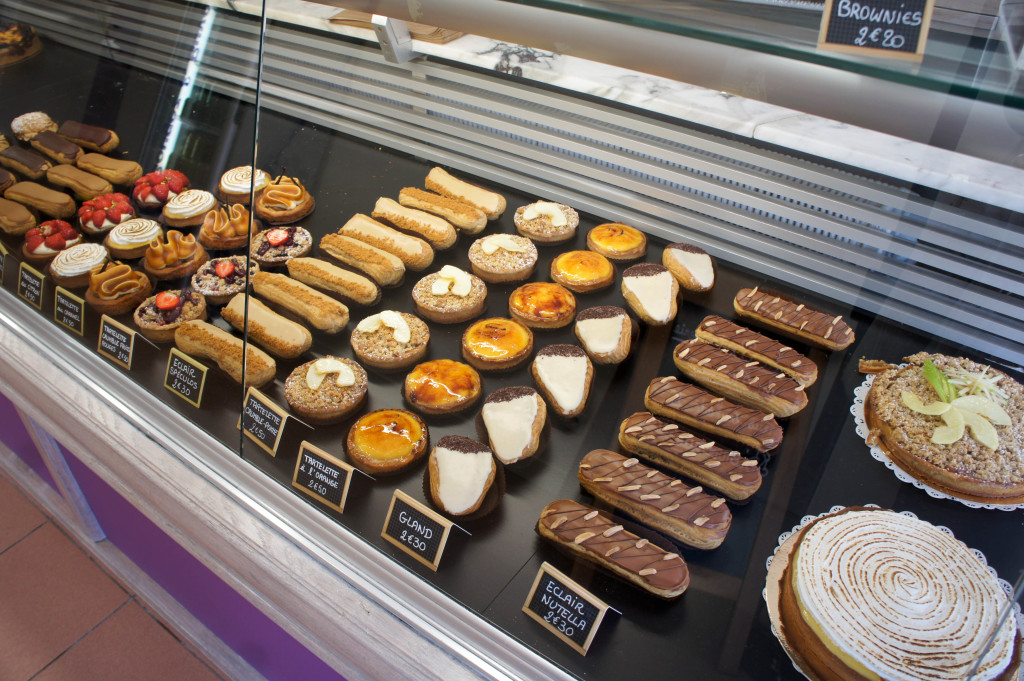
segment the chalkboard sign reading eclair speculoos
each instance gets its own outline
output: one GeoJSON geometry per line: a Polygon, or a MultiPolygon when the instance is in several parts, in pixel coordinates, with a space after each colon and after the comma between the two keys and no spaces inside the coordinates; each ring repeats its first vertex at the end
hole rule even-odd
{"type": "Polygon", "coordinates": [[[199,407],[201,403],[208,367],[175,348],[171,348],[169,353],[168,362],[165,374],[165,387],[194,406],[199,407]]]}
{"type": "Polygon", "coordinates": [[[546,562],[541,565],[522,610],[579,653],[586,654],[609,606],[591,594],[575,581],[546,562]]]}
{"type": "Polygon", "coordinates": [[[899,59],[920,61],[923,57],[935,0],[826,0],[819,35],[818,48],[899,59]]]}

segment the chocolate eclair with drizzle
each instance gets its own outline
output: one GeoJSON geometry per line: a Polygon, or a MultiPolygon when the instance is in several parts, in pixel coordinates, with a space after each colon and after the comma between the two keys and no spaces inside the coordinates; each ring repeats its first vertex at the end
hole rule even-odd
{"type": "Polygon", "coordinates": [[[803,385],[783,373],[767,367],[755,360],[749,360],[698,339],[691,339],[678,344],[673,352],[674,363],[683,375],[733,400],[782,417],[788,417],[807,407],[808,399],[803,385]]]}
{"type": "Polygon", "coordinates": [[[704,486],[721,493],[733,500],[742,501],[753,495],[761,487],[762,477],[757,460],[744,458],[738,451],[723,448],[684,429],[678,424],[662,420],[647,412],[638,412],[625,419],[619,428],[619,443],[628,451],[656,464],[700,482],[704,486]]]}
{"type": "Polygon", "coordinates": [[[753,408],[738,405],[726,399],[707,392],[697,386],[683,382],[672,376],[653,379],[645,393],[645,406],[655,414],[671,418],[710,434],[731,439],[747,445],[760,452],[770,451],[781,444],[783,431],[772,415],[753,408]]]}
{"type": "Polygon", "coordinates": [[[817,366],[813,361],[789,346],[717,315],[710,315],[703,320],[694,333],[698,339],[730,350],[736,354],[765,364],[785,373],[806,387],[810,386],[816,381],[818,373],[817,366]]]}
{"type": "Polygon", "coordinates": [[[833,315],[811,309],[804,304],[795,302],[775,293],[760,291],[756,287],[752,289],[741,289],[734,298],[734,311],[741,317],[769,327],[786,335],[828,350],[841,350],[849,346],[855,339],[853,331],[842,319],[842,315],[833,315]]]}
{"type": "Polygon", "coordinates": [[[628,531],[607,516],[592,508],[571,500],[559,500],[549,504],[542,510],[537,527],[538,533],[579,557],[606,569],[648,592],[665,599],[673,599],[683,594],[689,585],[689,570],[683,558],[676,553],[670,553],[647,540],[628,531]]]}
{"type": "Polygon", "coordinates": [[[597,449],[588,453],[579,464],[578,477],[582,487],[598,499],[610,504],[648,526],[690,546],[701,549],[713,549],[721,545],[731,525],[732,515],[723,498],[704,493],[702,487],[686,485],[680,480],[644,465],[637,458],[628,458],[606,449],[597,449]]]}

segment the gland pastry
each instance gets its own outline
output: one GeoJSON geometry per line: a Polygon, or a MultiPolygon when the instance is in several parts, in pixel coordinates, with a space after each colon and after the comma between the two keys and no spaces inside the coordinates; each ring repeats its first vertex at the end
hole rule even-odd
{"type": "Polygon", "coordinates": [[[260,269],[256,262],[247,260],[244,256],[231,256],[222,258],[214,258],[205,263],[192,275],[191,282],[192,288],[201,293],[206,297],[208,303],[215,305],[221,305],[226,303],[237,294],[246,289],[246,267],[251,280],[260,269]]]}
{"type": "Polygon", "coordinates": [[[418,361],[425,355],[430,336],[428,326],[415,315],[391,310],[386,310],[361,319],[351,334],[350,343],[355,354],[363,364],[380,369],[398,369],[406,367],[418,361]]]}
{"type": "Polygon", "coordinates": [[[672,323],[678,311],[678,302],[679,284],[668,269],[655,263],[642,263],[629,267],[623,274],[621,289],[623,295],[632,310],[646,323],[653,326],[664,326],[672,323]]]}
{"type": "Polygon", "coordinates": [[[250,246],[250,257],[259,263],[261,267],[274,267],[285,265],[294,258],[299,258],[308,254],[312,247],[312,236],[305,228],[295,226],[268,229],[254,234],[250,246]]]}
{"type": "Polygon", "coordinates": [[[25,240],[21,249],[21,255],[29,263],[35,265],[45,265],[55,258],[55,256],[64,250],[81,242],[82,236],[67,222],[63,220],[48,220],[29,230],[25,235],[25,240]]]}
{"type": "Polygon", "coordinates": [[[92,269],[103,264],[108,259],[108,254],[105,248],[99,244],[87,243],[78,243],[58,253],[49,264],[48,271],[56,284],[69,289],[86,287],[89,283],[90,275],[92,269]]]}
{"type": "Polygon", "coordinates": [[[248,206],[252,195],[258,197],[270,183],[270,175],[264,171],[256,169],[254,173],[253,166],[243,166],[230,169],[221,176],[216,192],[217,198],[222,201],[229,204],[240,204],[248,206]]]}
{"type": "Polygon", "coordinates": [[[636,325],[625,309],[615,306],[597,306],[582,310],[577,314],[574,332],[583,348],[596,364],[616,364],[624,361],[630,352],[636,325]]]}
{"type": "Polygon", "coordinates": [[[531,457],[538,451],[540,444],[540,437],[546,421],[547,409],[546,403],[536,390],[527,386],[512,386],[498,389],[487,397],[481,411],[481,418],[486,430],[488,441],[495,456],[504,464],[509,464],[531,457]]]}
{"type": "Polygon", "coordinates": [[[404,383],[404,394],[407,401],[417,410],[425,414],[444,415],[464,410],[476,402],[480,395],[482,386],[480,376],[474,368],[464,363],[446,359],[438,359],[418,364],[406,377],[404,383]]]}
{"type": "Polygon", "coordinates": [[[575,315],[576,303],[574,294],[560,284],[548,282],[532,282],[518,287],[509,296],[509,310],[511,318],[533,328],[544,329],[560,328],[571,323],[575,315]]]}
{"type": "Polygon", "coordinates": [[[127,313],[135,308],[151,294],[154,285],[144,272],[133,269],[128,265],[118,261],[110,261],[93,269],[90,274],[89,287],[85,296],[86,302],[100,314],[117,315],[127,313]]]}
{"type": "Polygon", "coordinates": [[[353,360],[331,356],[326,356],[300,365],[293,370],[284,382],[285,397],[292,411],[301,418],[313,424],[328,424],[338,422],[356,410],[364,403],[367,391],[368,379],[365,370],[353,360]]]}
{"type": "Polygon", "coordinates": [[[662,254],[662,264],[669,269],[682,287],[690,291],[699,292],[708,291],[713,287],[715,280],[715,272],[712,258],[702,249],[687,243],[674,243],[666,246],[662,254]]]}
{"type": "Polygon", "coordinates": [[[156,221],[144,218],[131,218],[114,226],[107,234],[104,240],[104,244],[113,258],[126,259],[133,259],[142,257],[146,252],[151,242],[163,236],[163,230],[156,221]]]}
{"type": "Polygon", "coordinates": [[[591,229],[587,235],[587,248],[614,261],[626,261],[642,258],[646,252],[647,242],[646,235],[641,231],[631,226],[621,223],[605,223],[591,229]]]}
{"type": "Polygon", "coordinates": [[[266,223],[274,225],[291,223],[299,220],[310,214],[315,206],[314,198],[297,178],[282,175],[273,179],[256,200],[254,206],[254,210],[257,216],[266,223]]]}
{"type": "Polygon", "coordinates": [[[205,214],[199,232],[199,241],[207,248],[211,250],[233,250],[245,246],[249,241],[250,226],[255,231],[259,231],[261,227],[258,221],[253,220],[247,207],[239,202],[225,207],[216,207],[205,214]]]}
{"type": "Polygon", "coordinates": [[[483,312],[486,306],[487,287],[483,280],[478,277],[451,265],[446,265],[437,272],[427,275],[418,281],[413,288],[412,295],[418,313],[430,321],[441,323],[458,323],[474,318],[483,312]]]}
{"type": "Polygon", "coordinates": [[[542,348],[537,354],[531,366],[531,373],[540,390],[553,410],[562,417],[569,418],[578,416],[586,407],[594,374],[593,366],[583,349],[578,346],[570,344],[554,344],[542,348]]]}
{"type": "Polygon", "coordinates": [[[368,472],[378,474],[396,472],[411,464],[426,453],[429,439],[428,427],[415,413],[402,409],[389,408],[372,411],[360,417],[349,429],[346,442],[346,452],[355,465],[368,472]]]}
{"type": "Polygon", "coordinates": [[[135,217],[135,211],[132,207],[128,196],[122,193],[107,193],[84,202],[78,210],[79,223],[83,232],[87,234],[101,234],[109,231],[122,222],[135,217]]]}
{"type": "Polygon", "coordinates": [[[457,435],[447,435],[436,442],[429,456],[428,473],[431,499],[442,511],[453,516],[466,516],[480,510],[486,496],[496,479],[497,469],[490,447],[469,438],[457,435]]]}
{"type": "Polygon", "coordinates": [[[166,169],[151,172],[136,180],[132,192],[132,196],[138,205],[144,210],[160,211],[172,199],[190,188],[190,182],[186,175],[178,170],[166,169]]]}
{"type": "Polygon", "coordinates": [[[526,206],[522,206],[517,209],[514,216],[514,223],[518,233],[538,243],[547,244],[559,244],[572,239],[575,235],[579,222],[579,217],[576,211],[570,207],[562,204],[546,201],[538,201],[526,206]]]}
{"type": "Polygon", "coordinates": [[[491,235],[478,239],[471,244],[468,253],[473,272],[486,282],[493,283],[513,282],[525,280],[533,273],[538,257],[537,249],[531,240],[523,236],[500,233],[491,235]]]}
{"type": "Polygon", "coordinates": [[[217,202],[212,193],[204,190],[188,189],[169,199],[162,209],[162,216],[167,226],[180,228],[187,227],[195,227],[203,223],[205,214],[217,207],[217,202]]]}
{"type": "Polygon", "coordinates": [[[192,276],[209,258],[202,245],[198,243],[194,234],[184,235],[176,230],[169,230],[166,235],[166,241],[156,237],[146,250],[143,265],[146,272],[155,280],[169,280],[192,276]]]}
{"type": "Polygon", "coordinates": [[[550,274],[552,279],[572,291],[578,293],[583,293],[600,289],[611,285],[614,281],[615,269],[609,259],[598,253],[588,250],[578,250],[561,253],[553,259],[550,270],[550,274]]]}
{"type": "Polygon", "coordinates": [[[207,320],[207,306],[204,296],[200,293],[187,288],[162,291],[156,295],[148,298],[136,308],[133,317],[135,323],[145,337],[155,342],[169,342],[173,340],[177,328],[189,320],[207,320]]]}
{"type": "Polygon", "coordinates": [[[463,334],[462,343],[462,357],[476,368],[482,370],[505,370],[517,367],[529,358],[533,348],[533,334],[529,328],[515,320],[504,318],[485,318],[470,325],[463,334]]]}

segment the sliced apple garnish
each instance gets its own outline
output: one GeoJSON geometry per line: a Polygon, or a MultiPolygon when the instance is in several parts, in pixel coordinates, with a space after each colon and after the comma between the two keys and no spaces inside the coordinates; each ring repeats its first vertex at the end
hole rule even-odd
{"type": "Polygon", "coordinates": [[[947,412],[951,408],[951,403],[936,401],[925,405],[923,401],[914,394],[908,391],[902,391],[900,396],[904,405],[915,412],[927,415],[941,415],[947,412]]]}
{"type": "Polygon", "coordinates": [[[957,398],[951,403],[956,408],[978,414],[997,426],[1007,426],[1011,425],[1011,420],[1008,414],[997,404],[993,401],[985,397],[978,395],[970,395],[957,398]]]}
{"type": "Polygon", "coordinates": [[[346,364],[334,358],[322,358],[315,361],[307,372],[306,377],[307,386],[312,390],[317,390],[320,386],[326,376],[332,373],[339,373],[336,381],[337,385],[344,387],[350,386],[355,383],[355,376],[351,368],[346,364]]]}
{"type": "Polygon", "coordinates": [[[999,439],[994,426],[984,417],[974,412],[963,410],[961,412],[965,422],[970,429],[972,437],[985,447],[993,451],[997,449],[999,445],[999,439]]]}
{"type": "Polygon", "coordinates": [[[958,441],[963,437],[965,430],[965,421],[963,413],[958,409],[949,409],[941,415],[943,420],[946,425],[936,428],[931,438],[931,442],[935,444],[951,444],[958,441]]]}

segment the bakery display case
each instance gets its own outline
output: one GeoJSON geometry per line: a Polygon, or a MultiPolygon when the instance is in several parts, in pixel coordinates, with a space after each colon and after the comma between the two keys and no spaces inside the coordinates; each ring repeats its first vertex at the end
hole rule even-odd
{"type": "MultiPolygon", "coordinates": [[[[156,253],[121,255],[149,275],[164,260],[235,257],[251,291],[206,299],[207,326],[186,321],[176,333],[146,337],[131,310],[104,309],[71,282],[64,286],[21,250],[26,238],[5,226],[0,320],[0,389],[111,486],[317,656],[347,678],[632,678],[668,670],[708,679],[800,678],[765,603],[766,565],[784,534],[835,507],[877,505],[947,528],[1011,583],[1024,565],[1022,499],[930,490],[867,443],[865,359],[897,364],[920,351],[965,358],[1022,379],[1021,205],[1013,188],[1018,106],[997,45],[963,56],[954,76],[941,69],[962,39],[941,28],[921,70],[817,53],[803,42],[815,8],[800,5],[770,19],[748,3],[708,4],[691,20],[625,13],[619,4],[483,3],[476,14],[453,2],[426,3],[416,17],[388,3],[189,3],[176,1],[59,3],[0,0],[1,18],[34,26],[44,44],[39,54],[0,69],[4,122],[34,111],[116,132],[120,143],[107,158],[138,164],[144,192],[127,176],[112,179],[145,221],[186,235],[157,241],[156,253]],[[804,336],[772,351],[790,354],[778,399],[701,419],[679,403],[690,379],[740,402],[752,391],[707,376],[701,343],[772,308],[756,328],[771,345],[789,300],[804,336]],[[674,475],[703,506],[677,530],[615,510],[615,497],[587,472],[620,459],[658,482],[674,475]],[[206,240],[205,209],[188,215],[145,207],[147,195],[186,194],[182,179],[213,200],[249,201],[263,228],[234,243],[206,240]],[[642,565],[618,575],[581,557],[589,529],[559,543],[555,517],[593,505],[603,533],[636,535],[615,551],[638,551],[642,565]],[[898,122],[874,125],[870,104],[803,106],[809,94],[771,85],[797,71],[829,92],[872,90],[907,113],[941,102],[911,135],[898,122]],[[525,608],[545,565],[572,582],[604,615],[542,623],[525,608]],[[725,55],[718,77],[706,66],[639,70],[649,43],[725,55]],[[765,57],[762,97],[725,87],[758,56],[765,57]],[[556,22],[604,42],[548,49],[556,22]],[[101,350],[104,334],[137,332],[130,360],[101,350]],[[249,197],[234,172],[249,165],[266,174],[267,190],[249,197]],[[481,209],[441,202],[428,190],[470,192],[481,209]],[[379,430],[404,442],[399,453],[381,460],[379,430]],[[653,426],[686,435],[670,444],[647,435],[653,426]],[[447,217],[437,222],[403,210],[424,204],[447,217]],[[333,414],[317,398],[325,383],[336,395],[333,414]],[[965,84],[962,70],[1004,69],[965,84]],[[426,33],[402,20],[426,21],[444,29],[426,33]],[[455,304],[430,303],[463,290],[455,304]],[[743,418],[761,425],[727,430],[743,418]]],[[[188,309],[190,272],[173,271],[147,294],[178,293],[165,308],[188,309]]],[[[1019,486],[1024,460],[1010,447],[1007,478],[1019,486]]],[[[4,123],[6,139],[23,152],[35,148],[4,123]]],[[[239,236],[227,212],[209,230],[239,236]]]]}

